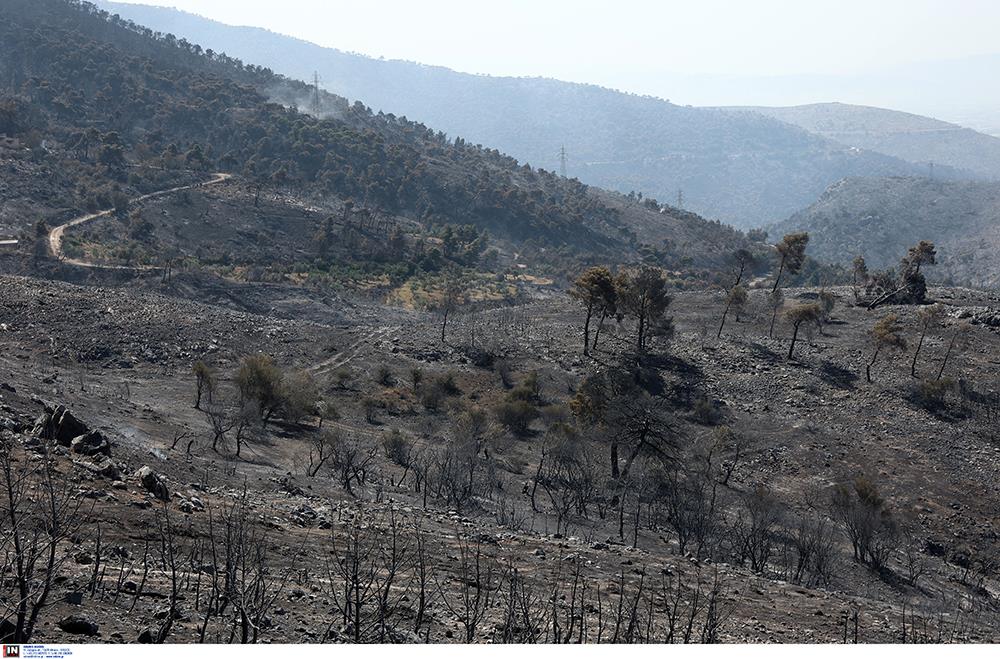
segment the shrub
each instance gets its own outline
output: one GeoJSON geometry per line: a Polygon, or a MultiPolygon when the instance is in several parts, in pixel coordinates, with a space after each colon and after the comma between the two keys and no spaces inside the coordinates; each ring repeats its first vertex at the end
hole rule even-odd
{"type": "Polygon", "coordinates": [[[514,386],[513,370],[510,361],[506,359],[501,359],[496,362],[495,369],[500,378],[502,383],[505,388],[509,389],[514,386]]]}
{"type": "Polygon", "coordinates": [[[298,422],[307,417],[317,414],[317,404],[320,399],[319,390],[312,376],[306,371],[298,371],[287,378],[282,382],[280,390],[282,414],[287,421],[298,422]]]}
{"type": "Polygon", "coordinates": [[[420,397],[421,403],[425,409],[431,412],[435,412],[439,410],[446,396],[439,387],[435,386],[425,387],[420,397]]]}
{"type": "Polygon", "coordinates": [[[376,383],[389,388],[395,384],[395,378],[391,370],[386,365],[380,365],[377,370],[375,377],[376,383]]]}
{"type": "Polygon", "coordinates": [[[216,387],[216,380],[213,372],[204,362],[199,360],[193,366],[192,371],[195,375],[196,379],[196,400],[194,406],[195,409],[200,409],[201,403],[204,396],[210,404],[216,387]]]}
{"type": "Polygon", "coordinates": [[[523,436],[528,434],[531,423],[540,416],[538,408],[530,401],[508,396],[506,400],[498,404],[495,410],[496,418],[503,426],[516,435],[523,436]]]}
{"type": "Polygon", "coordinates": [[[402,467],[409,467],[411,463],[412,442],[401,433],[398,429],[395,429],[383,438],[383,450],[386,457],[395,464],[402,467]]]}
{"type": "Polygon", "coordinates": [[[924,379],[915,385],[912,394],[912,398],[915,403],[929,412],[939,412],[947,406],[947,396],[955,387],[955,382],[950,378],[944,378],[940,380],[924,379]]]}
{"type": "Polygon", "coordinates": [[[333,403],[323,398],[319,398],[315,404],[315,413],[318,418],[320,428],[325,420],[334,421],[338,421],[341,417],[340,413],[333,403]]]}
{"type": "Polygon", "coordinates": [[[254,402],[261,418],[266,422],[282,403],[282,384],[283,374],[270,356],[259,354],[245,357],[241,362],[236,378],[237,385],[240,393],[240,398],[243,403],[254,402]]]}
{"type": "Polygon", "coordinates": [[[350,369],[346,368],[340,368],[334,374],[332,380],[334,386],[339,389],[348,389],[354,378],[354,376],[350,369]]]}
{"type": "Polygon", "coordinates": [[[455,396],[461,394],[461,390],[455,380],[455,375],[450,372],[436,380],[435,386],[441,390],[446,396],[455,396]]]}
{"type": "Polygon", "coordinates": [[[424,379],[424,373],[419,367],[415,367],[410,370],[410,379],[412,387],[414,393],[418,393],[417,392],[420,386],[424,379]]]}
{"type": "Polygon", "coordinates": [[[496,361],[496,355],[490,351],[479,347],[466,346],[461,350],[474,366],[484,369],[492,369],[496,361]]]}
{"type": "Polygon", "coordinates": [[[383,407],[380,401],[372,397],[366,397],[362,399],[361,403],[365,418],[368,423],[374,424],[378,423],[378,413],[383,407]]]}
{"type": "Polygon", "coordinates": [[[544,422],[549,426],[555,426],[568,423],[571,419],[572,415],[568,407],[564,405],[548,405],[540,409],[540,415],[544,422]]]}
{"type": "Polygon", "coordinates": [[[692,409],[692,419],[698,423],[705,425],[715,425],[720,419],[721,415],[716,405],[707,396],[701,396],[695,403],[692,409]]]}

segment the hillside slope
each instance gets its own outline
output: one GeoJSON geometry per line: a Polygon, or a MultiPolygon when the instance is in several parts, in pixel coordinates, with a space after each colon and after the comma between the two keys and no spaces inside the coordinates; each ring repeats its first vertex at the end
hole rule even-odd
{"type": "MultiPolygon", "coordinates": [[[[285,190],[349,201],[380,215],[404,216],[431,226],[471,224],[516,243],[571,252],[613,254],[626,261],[645,243],[662,249],[665,239],[687,248],[671,257],[708,265],[719,257],[718,243],[736,246],[744,240],[739,233],[689,214],[643,204],[523,165],[497,151],[474,146],[395,115],[374,114],[364,106],[330,94],[322,94],[323,119],[298,112],[295,107],[312,93],[309,86],[181,39],[111,17],[87,3],[13,1],[0,6],[0,47],[7,56],[0,63],[0,73],[16,92],[3,99],[6,132],[35,146],[29,159],[51,160],[50,175],[70,169],[83,170],[59,198],[61,206],[107,208],[116,194],[133,197],[125,187],[147,170],[222,170],[238,174],[249,186],[276,192],[285,190]],[[708,237],[711,245],[700,246],[697,236],[708,237]]],[[[16,200],[21,193],[10,189],[4,201],[16,200]]],[[[22,190],[25,198],[38,199],[37,193],[22,190]]]]}
{"type": "Polygon", "coordinates": [[[932,118],[887,109],[838,103],[825,103],[788,107],[761,107],[745,108],[800,127],[822,137],[850,146],[882,153],[915,163],[931,163],[963,169],[993,179],[1000,178],[1000,138],[932,118]]]}
{"type": "MultiPolygon", "coordinates": [[[[499,149],[541,168],[558,171],[560,149],[564,146],[568,154],[567,173],[587,183],[624,192],[636,191],[670,202],[682,191],[685,208],[744,227],[782,219],[814,200],[828,185],[846,176],[917,175],[926,169],[890,156],[852,149],[757,113],[679,106],[657,98],[625,94],[604,88],[545,79],[478,76],[408,62],[378,60],[323,47],[256,28],[236,28],[171,9],[107,3],[102,5],[123,17],[262,64],[291,77],[306,78],[316,70],[327,89],[382,110],[414,118],[440,130],[499,149]]],[[[960,175],[940,167],[940,176],[960,175]]]]}
{"type": "Polygon", "coordinates": [[[816,203],[773,228],[775,233],[802,230],[810,232],[809,252],[818,259],[847,263],[858,253],[864,256],[870,267],[885,267],[894,264],[917,239],[931,240],[937,245],[939,266],[929,276],[980,286],[996,286],[1000,281],[1000,264],[996,257],[1000,242],[996,231],[1000,216],[1000,183],[980,182],[950,182],[920,178],[855,178],[842,181],[828,189],[816,203]]]}

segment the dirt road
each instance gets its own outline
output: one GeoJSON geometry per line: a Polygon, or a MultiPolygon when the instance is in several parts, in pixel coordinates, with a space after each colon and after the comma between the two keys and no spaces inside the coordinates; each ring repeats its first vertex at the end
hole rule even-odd
{"type": "MultiPolygon", "coordinates": [[[[86,223],[96,219],[110,215],[115,209],[108,209],[75,218],[50,230],[48,238],[50,250],[55,257],[65,263],[81,267],[123,270],[144,270],[153,269],[149,266],[137,266],[103,265],[79,259],[66,258],[62,250],[62,241],[65,232],[68,228],[86,223]]],[[[179,186],[147,194],[131,199],[129,203],[136,203],[189,189],[221,183],[231,178],[231,174],[223,173],[215,173],[211,179],[197,183],[179,186]]]]}

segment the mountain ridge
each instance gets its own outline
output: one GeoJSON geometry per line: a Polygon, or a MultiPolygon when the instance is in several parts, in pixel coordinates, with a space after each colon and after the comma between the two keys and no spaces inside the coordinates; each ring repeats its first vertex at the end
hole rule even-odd
{"type": "Polygon", "coordinates": [[[1000,183],[983,181],[945,181],[914,177],[845,179],[832,186],[812,205],[769,229],[775,233],[806,231],[810,234],[809,251],[816,258],[846,264],[859,254],[865,258],[870,268],[894,267],[917,239],[931,240],[937,246],[938,266],[929,270],[927,275],[935,280],[992,288],[1000,284],[1000,267],[995,256],[1000,245],[995,229],[1000,219],[1000,183]]]}
{"type": "Polygon", "coordinates": [[[753,106],[745,108],[800,127],[810,132],[846,145],[887,154],[910,162],[949,166],[991,179],[1000,179],[1000,138],[952,123],[912,113],[869,106],[854,105],[835,102],[783,107],[769,107],[753,106]]]}
{"type": "MultiPolygon", "coordinates": [[[[745,228],[783,219],[813,201],[828,185],[847,176],[923,174],[923,167],[889,156],[850,148],[761,114],[679,106],[655,97],[625,94],[593,85],[566,83],[546,78],[510,78],[457,73],[446,68],[362,57],[255,28],[235,28],[175,10],[144,6],[103,3],[114,12],[160,30],[168,29],[265,64],[286,76],[307,77],[317,70],[326,88],[380,110],[414,118],[438,130],[504,151],[530,164],[557,171],[562,147],[568,152],[568,173],[584,182],[624,193],[635,191],[663,200],[684,199],[684,205],[697,213],[745,228]]],[[[938,176],[962,178],[970,175],[941,165],[938,176]]]]}

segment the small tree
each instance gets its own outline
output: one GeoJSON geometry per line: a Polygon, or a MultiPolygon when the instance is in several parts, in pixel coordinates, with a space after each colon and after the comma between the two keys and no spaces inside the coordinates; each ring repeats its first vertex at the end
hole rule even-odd
{"type": "Polygon", "coordinates": [[[860,289],[868,286],[870,277],[867,265],[863,256],[859,255],[854,258],[852,265],[852,290],[856,304],[860,299],[860,289]]]}
{"type": "Polygon", "coordinates": [[[911,376],[915,378],[917,375],[916,367],[918,358],[924,341],[927,334],[932,332],[939,327],[944,314],[944,307],[940,304],[934,304],[920,309],[917,314],[919,337],[913,356],[911,364],[911,376]]]}
{"type": "Polygon", "coordinates": [[[736,315],[737,321],[739,323],[739,317],[748,302],[749,296],[746,289],[743,286],[737,285],[731,289],[727,295],[724,310],[716,338],[720,338],[729,312],[732,309],[736,315]]]}
{"type": "Polygon", "coordinates": [[[832,515],[842,526],[852,545],[855,560],[867,562],[872,569],[879,570],[883,568],[898,543],[899,530],[886,502],[881,496],[877,487],[873,481],[863,476],[856,479],[851,488],[843,484],[835,490],[832,500],[832,515]]]}
{"type": "Polygon", "coordinates": [[[903,328],[896,314],[889,314],[875,323],[871,333],[874,350],[870,361],[866,366],[866,378],[868,382],[872,382],[871,371],[880,353],[885,349],[900,351],[906,350],[906,339],[902,334],[903,328]]]}
{"type": "Polygon", "coordinates": [[[323,425],[325,421],[337,421],[341,418],[338,410],[332,402],[323,397],[321,397],[316,400],[314,412],[318,420],[318,428],[322,429],[323,425]]]}
{"type": "Polygon", "coordinates": [[[54,458],[46,453],[33,460],[7,435],[0,435],[0,556],[4,557],[0,565],[0,634],[4,643],[31,643],[40,616],[52,603],[49,598],[64,576],[63,567],[75,552],[70,550],[93,506],[85,507],[74,482],[57,471],[54,458]]]}
{"type": "Polygon", "coordinates": [[[381,365],[376,369],[375,379],[376,383],[384,387],[391,387],[396,384],[395,377],[391,369],[385,365],[381,365]]]}
{"type": "Polygon", "coordinates": [[[637,271],[627,273],[619,279],[619,305],[622,310],[636,319],[637,332],[636,337],[636,348],[639,353],[645,352],[651,328],[666,329],[670,322],[664,315],[673,299],[667,294],[665,278],[659,269],[645,267],[637,271]]]}
{"type": "Polygon", "coordinates": [[[236,382],[240,393],[241,405],[249,401],[255,401],[260,418],[266,423],[279,408],[282,402],[282,382],[283,376],[279,368],[270,356],[261,354],[246,356],[241,362],[236,378],[236,382]]]}
{"type": "Polygon", "coordinates": [[[421,384],[424,378],[424,373],[422,369],[418,367],[412,367],[409,372],[411,385],[414,396],[418,393],[421,384]]]}
{"type": "Polygon", "coordinates": [[[309,441],[309,447],[307,471],[307,475],[314,478],[320,471],[333,457],[335,452],[335,448],[338,442],[342,441],[339,435],[336,431],[324,431],[313,434],[309,441]]]}
{"type": "Polygon", "coordinates": [[[755,268],[756,262],[754,254],[749,250],[745,248],[740,248],[735,250],[730,258],[733,267],[734,277],[732,288],[740,285],[747,270],[755,268]]]}
{"type": "Polygon", "coordinates": [[[441,324],[440,341],[446,343],[446,329],[449,318],[453,311],[464,302],[464,292],[461,287],[461,284],[457,276],[453,274],[449,274],[447,278],[439,300],[435,303],[435,307],[441,318],[441,324]]]}
{"type": "Polygon", "coordinates": [[[962,321],[953,329],[947,350],[935,380],[940,380],[951,356],[956,351],[960,352],[968,348],[971,341],[972,328],[969,323],[962,321]]]}
{"type": "Polygon", "coordinates": [[[203,396],[211,403],[216,384],[215,376],[210,368],[203,361],[199,360],[192,366],[192,371],[196,379],[196,400],[193,408],[200,410],[203,396]]]}
{"type": "Polygon", "coordinates": [[[936,250],[934,244],[928,241],[921,241],[915,246],[910,248],[907,254],[901,261],[900,270],[898,278],[894,280],[894,274],[891,270],[884,273],[877,273],[873,279],[876,286],[881,289],[881,293],[868,305],[868,309],[873,309],[882,304],[892,301],[902,304],[922,304],[926,299],[926,293],[927,287],[925,278],[921,271],[922,265],[934,265],[936,261],[936,250]]]}
{"type": "Polygon", "coordinates": [[[801,269],[805,261],[805,252],[809,239],[807,232],[787,234],[775,247],[779,256],[778,269],[772,291],[776,291],[779,287],[783,273],[787,271],[796,275],[801,269]]]}
{"type": "Polygon", "coordinates": [[[299,424],[302,420],[317,414],[321,398],[317,384],[309,372],[303,370],[294,373],[282,380],[280,390],[282,416],[288,421],[299,424]]]}
{"type": "Polygon", "coordinates": [[[832,316],[833,311],[836,306],[836,297],[832,292],[822,288],[818,295],[818,300],[821,310],[822,317],[821,319],[822,323],[829,323],[832,316]]]}
{"type": "Polygon", "coordinates": [[[772,311],[772,316],[769,329],[769,338],[773,338],[774,327],[779,312],[784,305],[784,295],[781,289],[771,291],[768,297],[768,305],[772,311]]]}
{"type": "Polygon", "coordinates": [[[515,435],[523,436],[528,434],[532,422],[539,417],[540,413],[538,409],[531,401],[508,394],[505,400],[498,404],[495,409],[496,420],[515,435]]]}
{"type": "Polygon", "coordinates": [[[585,308],[584,335],[583,347],[585,355],[589,355],[590,343],[590,326],[593,315],[598,311],[601,315],[601,325],[608,314],[615,313],[617,296],[614,280],[609,270],[605,267],[592,267],[577,278],[568,294],[579,302],[585,308]]]}
{"type": "Polygon", "coordinates": [[[903,260],[904,269],[919,274],[921,266],[925,264],[932,265],[936,265],[936,249],[934,243],[926,240],[921,240],[918,244],[908,249],[907,255],[903,260]]]}
{"type": "Polygon", "coordinates": [[[785,317],[789,321],[793,328],[793,334],[787,358],[792,359],[798,335],[801,327],[812,325],[819,326],[822,316],[822,311],[820,305],[816,303],[802,303],[792,307],[785,312],[785,317]]]}

